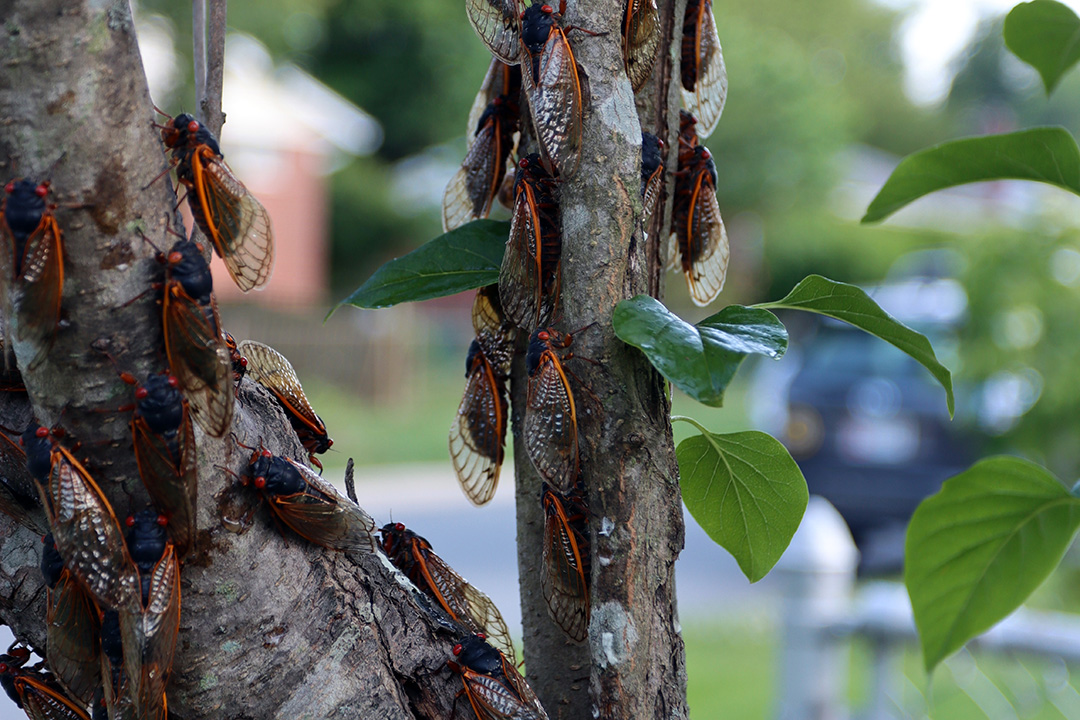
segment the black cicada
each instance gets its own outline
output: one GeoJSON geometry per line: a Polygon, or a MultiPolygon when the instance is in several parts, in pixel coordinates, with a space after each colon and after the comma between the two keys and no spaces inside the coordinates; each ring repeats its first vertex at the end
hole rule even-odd
{"type": "Polygon", "coordinates": [[[99,626],[98,609],[77,579],[66,568],[62,557],[56,547],[52,534],[48,533],[43,538],[41,570],[47,589],[47,613],[46,618],[47,662],[63,686],[75,697],[85,703],[90,702],[95,691],[101,684],[99,657],[99,626]]]}
{"type": "Polygon", "coordinates": [[[541,587],[552,619],[574,640],[581,641],[587,637],[590,614],[589,590],[591,567],[588,527],[589,512],[584,493],[584,487],[580,479],[573,490],[564,494],[553,489],[544,482],[542,486],[542,499],[545,515],[544,544],[543,551],[544,571],[541,578],[541,587]]]}
{"type": "Polygon", "coordinates": [[[453,649],[454,660],[448,661],[449,668],[461,677],[464,692],[479,720],[547,720],[548,716],[533,691],[511,662],[487,642],[483,634],[464,636],[453,649]]]}

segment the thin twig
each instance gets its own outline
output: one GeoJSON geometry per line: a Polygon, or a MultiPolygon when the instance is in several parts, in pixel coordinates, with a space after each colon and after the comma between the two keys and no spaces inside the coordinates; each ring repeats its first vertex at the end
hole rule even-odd
{"type": "Polygon", "coordinates": [[[202,100],[206,87],[206,59],[207,55],[206,32],[206,0],[193,0],[193,23],[192,27],[193,39],[193,64],[196,102],[198,119],[202,122],[206,120],[202,108],[202,100]]]}
{"type": "Polygon", "coordinates": [[[359,505],[358,499],[355,488],[354,475],[354,460],[350,457],[347,461],[344,480],[346,488],[346,493],[350,500],[359,505]]]}
{"type": "Polygon", "coordinates": [[[204,88],[204,95],[198,96],[201,111],[205,119],[203,121],[213,134],[219,137],[225,118],[222,108],[223,78],[226,30],[227,26],[227,0],[210,0],[208,35],[208,51],[206,67],[206,80],[204,88]]]}

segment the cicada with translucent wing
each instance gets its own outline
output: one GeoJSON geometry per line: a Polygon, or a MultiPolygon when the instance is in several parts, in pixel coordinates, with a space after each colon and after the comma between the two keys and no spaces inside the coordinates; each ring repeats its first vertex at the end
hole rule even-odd
{"type": "Polygon", "coordinates": [[[129,555],[120,526],[109,503],[92,477],[67,449],[57,444],[52,450],[48,489],[50,523],[58,551],[65,560],[67,569],[80,580],[100,606],[119,608],[136,602],[138,593],[138,577],[129,555]]]}
{"type": "Polygon", "coordinates": [[[308,451],[310,461],[322,470],[322,465],[313,455],[327,452],[333,443],[322,420],[315,412],[307,398],[297,375],[290,362],[281,353],[266,345],[245,339],[238,346],[239,353],[247,359],[247,370],[251,379],[268,389],[280,404],[304,448],[308,451]]]}
{"type": "Polygon", "coordinates": [[[166,354],[170,368],[188,399],[193,418],[211,436],[222,437],[231,425],[234,409],[234,392],[231,384],[232,370],[230,355],[222,339],[217,307],[212,294],[212,279],[209,268],[197,244],[185,239],[174,244],[166,258],[166,278],[163,297],[163,324],[166,354]]]}
{"type": "MultiPolygon", "coordinates": [[[[196,447],[189,406],[179,389],[179,380],[167,373],[148,376],[146,383],[136,388],[136,407],[130,422],[136,459],[142,481],[154,501],[168,519],[171,533],[181,558],[194,546],[196,530],[197,470],[196,447]]],[[[134,378],[125,374],[123,379],[134,383],[134,378]]]]}
{"type": "Polygon", "coordinates": [[[477,97],[478,102],[495,92],[482,108],[481,113],[469,128],[469,149],[460,169],[449,182],[444,193],[442,207],[443,230],[449,231],[470,221],[487,217],[503,183],[520,120],[519,102],[521,85],[520,67],[506,65],[494,59],[485,83],[477,97]]]}
{"type": "Polygon", "coordinates": [[[390,560],[419,588],[438,602],[451,618],[471,632],[485,634],[491,643],[514,662],[515,656],[512,641],[506,624],[497,608],[488,596],[471,585],[433,551],[429,542],[400,523],[390,523],[381,528],[382,548],[390,560]]]}
{"type": "Polygon", "coordinates": [[[649,217],[654,211],[664,183],[664,160],[663,151],[665,146],[663,140],[648,132],[642,132],[641,194],[643,203],[644,216],[649,217]]]}
{"type": "Polygon", "coordinates": [[[559,13],[549,4],[533,3],[521,13],[522,80],[545,167],[553,174],[565,178],[574,174],[580,161],[583,104],[582,89],[576,61],[564,28],[562,14],[565,10],[565,0],[561,0],[559,13]]]}
{"type": "Polygon", "coordinates": [[[713,14],[711,0],[688,0],[685,11],[681,51],[681,80],[684,103],[699,120],[702,137],[708,137],[714,130],[720,118],[726,99],[728,81],[724,61],[713,14]]]}
{"type": "Polygon", "coordinates": [[[27,648],[12,646],[6,654],[0,655],[0,682],[9,696],[26,714],[32,720],[90,720],[86,712],[73,700],[67,694],[51,673],[41,668],[40,664],[28,669],[23,667],[29,659],[30,653],[27,648]]]}
{"type": "Polygon", "coordinates": [[[499,276],[499,294],[507,317],[519,328],[533,328],[547,324],[554,313],[559,296],[562,238],[557,183],[543,167],[537,154],[533,153],[519,160],[515,183],[515,203],[509,236],[499,276]]]}
{"type": "Polygon", "coordinates": [[[57,207],[46,202],[50,187],[50,182],[35,183],[25,178],[7,182],[0,214],[3,240],[5,244],[0,262],[5,266],[6,274],[3,282],[13,314],[8,320],[15,341],[29,344],[32,355],[26,366],[33,367],[43,360],[52,341],[60,318],[64,278],[62,233],[53,211],[57,207]]]}
{"type": "Polygon", "coordinates": [[[497,287],[493,285],[479,290],[474,301],[472,316],[476,336],[470,345],[466,362],[467,382],[461,404],[449,435],[450,453],[455,472],[466,496],[473,504],[482,505],[491,500],[497,487],[502,462],[508,421],[508,382],[515,330],[504,318],[499,300],[497,287]]]}
{"type": "Polygon", "coordinates": [[[140,604],[134,608],[121,609],[118,616],[123,653],[124,672],[129,681],[131,697],[139,711],[139,717],[154,720],[165,720],[165,691],[176,646],[181,606],[179,564],[173,544],[168,540],[166,529],[167,519],[153,510],[145,509],[126,519],[129,530],[126,540],[130,556],[137,566],[140,583],[140,604]]]}
{"type": "Polygon", "coordinates": [[[99,698],[95,699],[95,720],[103,715],[114,720],[118,718],[128,719],[136,717],[137,710],[132,696],[130,684],[124,669],[124,653],[118,612],[114,610],[105,610],[101,615],[101,660],[102,692],[99,698]]]}
{"type": "Polygon", "coordinates": [[[518,0],[465,0],[468,17],[476,33],[497,59],[508,65],[515,65],[519,63],[519,40],[520,32],[518,0]]]}
{"type": "Polygon", "coordinates": [[[222,330],[222,338],[228,351],[233,372],[233,379],[238,394],[242,380],[246,373],[248,361],[239,351],[235,338],[227,331],[222,330]]]}
{"type": "Polygon", "coordinates": [[[716,196],[716,184],[717,176],[715,164],[708,149],[694,143],[693,118],[684,116],[679,141],[678,169],[675,174],[675,184],[672,217],[672,266],[681,270],[686,276],[691,298],[696,305],[705,306],[712,302],[723,288],[729,259],[729,244],[716,196]]]}
{"type": "Polygon", "coordinates": [[[542,486],[542,502],[545,514],[544,544],[543,551],[544,571],[541,577],[541,587],[552,619],[574,640],[581,641],[587,637],[590,613],[589,588],[591,573],[591,561],[588,528],[589,513],[580,478],[574,488],[565,494],[555,491],[545,482],[542,486]]]}
{"type": "Polygon", "coordinates": [[[517,670],[499,651],[487,643],[483,634],[463,636],[452,650],[455,659],[447,662],[450,669],[461,677],[465,694],[479,720],[547,720],[548,716],[534,692],[517,670]]]}
{"type": "MultiPolygon", "coordinates": [[[[572,335],[549,328],[536,330],[531,336],[526,355],[526,367],[529,374],[523,436],[527,453],[542,478],[561,491],[568,490],[577,476],[578,464],[578,442],[576,405],[567,372],[556,350],[571,346],[572,335]]],[[[574,356],[567,353],[566,360],[574,356]]]]}
{"type": "Polygon", "coordinates": [[[622,27],[622,46],[625,68],[633,90],[636,94],[651,76],[660,43],[659,24],[659,14],[655,0],[624,0],[624,11],[622,27]]]}
{"type": "Polygon", "coordinates": [[[4,433],[0,431],[0,510],[14,519],[20,524],[40,535],[48,531],[47,521],[44,515],[40,499],[35,488],[34,481],[27,467],[27,455],[24,449],[4,433]]]}
{"type": "Polygon", "coordinates": [[[218,255],[223,259],[230,274],[240,289],[246,291],[264,286],[269,280],[273,266],[273,235],[270,217],[265,209],[233,174],[224,161],[217,140],[208,129],[188,114],[181,114],[169,121],[162,129],[162,139],[171,150],[179,181],[185,186],[192,214],[201,231],[211,240],[218,255]]]}
{"type": "Polygon", "coordinates": [[[43,538],[41,569],[47,588],[47,612],[46,619],[47,661],[60,682],[72,695],[85,703],[91,702],[94,693],[101,683],[98,634],[99,630],[98,610],[93,601],[73,575],[66,569],[63,559],[56,547],[52,534],[48,533],[43,538]]]}
{"type": "Polygon", "coordinates": [[[303,538],[325,548],[348,552],[373,553],[378,544],[373,534],[376,528],[374,520],[359,506],[340,495],[334,487],[308,468],[288,458],[273,455],[264,449],[255,453],[246,471],[254,486],[267,501],[275,517],[303,538]]]}

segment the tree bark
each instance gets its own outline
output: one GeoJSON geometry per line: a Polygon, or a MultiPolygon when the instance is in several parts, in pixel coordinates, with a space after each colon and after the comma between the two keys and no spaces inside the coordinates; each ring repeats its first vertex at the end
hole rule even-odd
{"type": "Polygon", "coordinates": [[[521,597],[528,678],[553,718],[687,718],[685,659],[675,600],[674,563],[683,545],[681,501],[665,383],[641,354],[615,338],[610,321],[617,302],[640,293],[660,294],[670,208],[666,201],[651,220],[648,242],[643,232],[640,193],[640,148],[642,128],[658,134],[667,142],[669,177],[675,166],[678,105],[677,67],[683,2],[660,1],[663,39],[652,84],[640,97],[641,118],[623,68],[620,43],[621,0],[598,0],[571,6],[566,23],[607,35],[593,37],[573,32],[572,46],[588,86],[580,168],[560,187],[563,237],[560,329],[569,331],[597,323],[574,338],[573,353],[599,361],[599,365],[569,359],[569,366],[581,382],[575,384],[582,471],[589,499],[592,549],[591,614],[588,643],[572,643],[549,618],[539,586],[543,525],[539,481],[519,437],[526,382],[522,361],[515,363],[512,387],[521,597]]]}
{"type": "MultiPolygon", "coordinates": [[[[60,0],[0,0],[5,39],[0,48],[0,165],[9,177],[51,178],[66,254],[63,317],[47,360],[23,375],[32,412],[43,425],[61,424],[68,433],[62,443],[77,450],[120,518],[149,504],[131,452],[130,414],[117,409],[133,401],[132,389],[118,379],[118,367],[140,378],[165,369],[160,309],[149,286],[162,278],[162,269],[140,231],[163,249],[174,242],[176,196],[167,177],[154,180],[168,168],[144,78],[128,3],[60,0]]],[[[238,485],[237,477],[260,442],[277,454],[305,458],[286,419],[264,390],[245,379],[231,435],[215,440],[197,431],[199,462],[198,540],[194,556],[182,567],[182,609],[180,635],[168,692],[171,718],[439,718],[467,716],[467,704],[454,701],[461,682],[445,667],[457,633],[380,555],[354,558],[320,548],[276,528],[266,507],[258,507],[249,531],[237,535],[222,526],[223,509],[255,507],[258,497],[238,485]]],[[[40,537],[0,515],[0,620],[43,653],[45,591],[38,570],[40,537]]],[[[5,402],[0,405],[0,424],[12,427],[27,423],[28,408],[5,402]]]]}

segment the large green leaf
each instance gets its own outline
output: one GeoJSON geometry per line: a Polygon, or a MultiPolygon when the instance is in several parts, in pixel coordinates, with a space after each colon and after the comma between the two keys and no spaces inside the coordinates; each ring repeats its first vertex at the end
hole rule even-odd
{"type": "Polygon", "coordinates": [[[613,324],[616,335],[625,342],[642,350],[656,369],[677,387],[705,405],[722,406],[724,392],[742,361],[749,354],[761,354],[777,359],[786,351],[788,339],[785,327],[773,314],[764,310],[731,305],[694,326],[685,322],[652,297],[641,295],[618,303],[613,315],[613,324]]]}
{"type": "Polygon", "coordinates": [[[1061,78],[1080,58],[1080,18],[1068,7],[1052,0],[1035,0],[1014,7],[1007,15],[1004,26],[1004,40],[1010,50],[1025,62],[1033,66],[1041,74],[1047,94],[1051,93],[1061,78]]]}
{"type": "Polygon", "coordinates": [[[361,286],[336,307],[347,304],[363,308],[386,308],[403,302],[418,301],[450,295],[496,283],[509,231],[509,223],[487,220],[476,220],[435,238],[419,248],[382,266],[361,286]]]}
{"type": "Polygon", "coordinates": [[[938,362],[932,346],[926,337],[902,324],[883,310],[861,289],[853,285],[833,281],[818,275],[810,275],[804,279],[784,298],[775,302],[757,304],[753,308],[794,309],[817,313],[843,321],[881,338],[903,351],[927,368],[945,389],[950,417],[954,411],[954,396],[950,371],[938,362]]]}
{"type": "Polygon", "coordinates": [[[1032,462],[1012,457],[990,457],[945,482],[940,492],[923,501],[915,512],[908,528],[905,552],[905,578],[921,640],[926,668],[931,671],[939,662],[1016,609],[1056,567],[1080,525],[1080,502],[1052,474],[1032,462]]]}
{"type": "Polygon", "coordinates": [[[801,471],[782,444],[765,433],[753,431],[713,435],[699,426],[703,433],[683,440],[676,448],[683,500],[690,513],[711,538],[731,553],[748,579],[753,583],[764,577],[780,558],[798,527],[808,502],[808,490],[801,471]]]}
{"type": "Polygon", "coordinates": [[[977,137],[947,142],[912,154],[902,160],[871,203],[862,219],[864,223],[880,221],[905,205],[931,192],[968,183],[1007,179],[1032,180],[1052,184],[1080,195],[1080,152],[1074,139],[1063,127],[1043,127],[1006,134],[977,137]]]}

